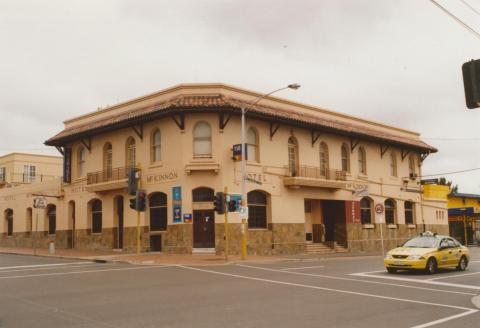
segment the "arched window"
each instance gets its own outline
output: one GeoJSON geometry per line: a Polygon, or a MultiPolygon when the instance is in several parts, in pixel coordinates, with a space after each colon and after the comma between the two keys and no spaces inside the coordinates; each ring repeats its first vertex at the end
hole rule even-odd
{"type": "Polygon", "coordinates": [[[192,194],[193,202],[213,202],[214,198],[214,190],[210,188],[206,187],[199,187],[192,190],[192,194]]]}
{"type": "Polygon", "coordinates": [[[112,178],[112,174],[113,170],[112,165],[113,161],[112,156],[112,147],[111,143],[107,143],[104,145],[103,154],[103,161],[104,173],[104,177],[103,181],[107,181],[112,178]]]}
{"type": "Polygon", "coordinates": [[[83,147],[82,147],[78,150],[77,161],[78,159],[77,165],[78,173],[78,177],[83,177],[85,174],[86,153],[86,149],[83,147]]]}
{"type": "Polygon", "coordinates": [[[405,224],[408,224],[413,225],[414,223],[415,215],[414,206],[413,202],[407,201],[406,200],[404,204],[405,216],[405,224]]]}
{"type": "Polygon", "coordinates": [[[161,137],[160,130],[156,129],[152,135],[151,148],[152,146],[151,153],[151,161],[153,162],[157,162],[161,160],[161,137]]]}
{"type": "Polygon", "coordinates": [[[248,227],[254,229],[256,228],[265,229],[267,228],[267,194],[263,192],[259,191],[252,191],[247,194],[248,212],[248,227]]]}
{"type": "Polygon", "coordinates": [[[373,203],[371,199],[367,197],[365,197],[360,200],[360,205],[361,223],[364,224],[371,224],[372,222],[372,203],[373,203]]]}
{"type": "Polygon", "coordinates": [[[365,149],[363,147],[359,147],[358,152],[359,171],[362,174],[367,174],[366,155],[365,149]]]}
{"type": "Polygon", "coordinates": [[[297,176],[298,174],[298,145],[296,140],[293,136],[288,139],[288,159],[289,171],[292,176],[297,176]]]}
{"type": "Polygon", "coordinates": [[[397,161],[396,154],[393,152],[391,152],[390,155],[390,175],[396,177],[397,177],[397,161]]]}
{"type": "Polygon", "coordinates": [[[136,163],[136,149],[135,138],[131,137],[127,139],[126,146],[126,167],[132,168],[135,167],[136,163]]]}
{"type": "Polygon", "coordinates": [[[341,149],[341,159],[342,171],[349,172],[350,172],[350,161],[348,147],[346,144],[342,144],[341,149]]]}
{"type": "Polygon", "coordinates": [[[259,157],[259,153],[258,136],[256,131],[254,128],[250,127],[248,130],[247,135],[247,157],[249,161],[258,162],[259,157]]]}
{"type": "Polygon", "coordinates": [[[50,235],[54,235],[56,232],[56,206],[52,204],[49,204],[47,207],[48,228],[48,234],[50,235]]]}
{"type": "Polygon", "coordinates": [[[7,233],[7,236],[13,236],[13,211],[12,209],[8,209],[4,211],[5,219],[5,229],[7,233]]]}
{"type": "Polygon", "coordinates": [[[167,195],[163,193],[159,192],[154,192],[149,197],[150,221],[150,231],[163,231],[167,230],[167,195]]]}
{"type": "Polygon", "coordinates": [[[395,203],[392,199],[388,199],[384,201],[385,213],[385,218],[386,224],[395,224],[396,213],[395,212],[396,210],[395,203]]]}
{"type": "Polygon", "coordinates": [[[193,134],[194,140],[194,157],[204,157],[208,158],[212,156],[212,143],[211,128],[209,124],[205,122],[200,122],[195,125],[193,134]]]}
{"type": "Polygon", "coordinates": [[[102,231],[102,201],[98,199],[95,199],[90,202],[91,210],[91,232],[94,233],[101,233],[102,231]]]}
{"type": "Polygon", "coordinates": [[[322,142],[320,144],[320,152],[319,150],[320,158],[320,175],[324,177],[327,177],[329,166],[329,160],[328,147],[326,143],[322,142]]]}
{"type": "Polygon", "coordinates": [[[30,206],[26,211],[26,232],[28,236],[33,230],[32,212],[32,208],[30,206]]]}
{"type": "Polygon", "coordinates": [[[415,157],[412,155],[410,155],[409,158],[409,171],[410,177],[415,177],[416,171],[415,167],[416,165],[415,161],[415,157]]]}

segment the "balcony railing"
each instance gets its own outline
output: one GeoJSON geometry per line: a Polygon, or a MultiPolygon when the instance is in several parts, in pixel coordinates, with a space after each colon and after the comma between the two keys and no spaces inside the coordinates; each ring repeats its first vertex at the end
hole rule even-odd
{"type": "MultiPolygon", "coordinates": [[[[60,176],[41,174],[35,174],[35,175],[24,173],[10,173],[10,179],[9,183],[29,183],[40,182],[51,181],[56,179],[60,176]]],[[[6,183],[5,179],[0,181],[5,181],[6,183]]]]}
{"type": "Polygon", "coordinates": [[[311,178],[318,179],[333,180],[346,181],[346,172],[344,171],[333,169],[326,169],[322,170],[318,167],[308,166],[298,166],[295,172],[290,172],[291,177],[296,177],[311,178]]]}
{"type": "Polygon", "coordinates": [[[87,173],[87,185],[100,184],[98,183],[112,182],[122,180],[128,178],[128,173],[131,167],[123,167],[115,168],[94,172],[87,173]]]}

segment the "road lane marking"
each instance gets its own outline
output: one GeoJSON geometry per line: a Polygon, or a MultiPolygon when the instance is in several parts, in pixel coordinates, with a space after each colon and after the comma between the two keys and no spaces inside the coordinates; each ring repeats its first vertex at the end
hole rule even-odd
{"type": "Polygon", "coordinates": [[[96,270],[78,271],[55,273],[36,274],[28,275],[6,276],[0,277],[0,280],[7,279],[27,278],[38,277],[55,276],[68,275],[77,274],[94,273],[101,272],[120,271],[139,270],[143,269],[160,268],[175,267],[175,265],[159,265],[157,266],[152,266],[132,267],[128,268],[106,269],[96,270]]]}
{"type": "Polygon", "coordinates": [[[18,272],[31,271],[50,270],[61,269],[82,268],[86,267],[99,266],[99,265],[104,268],[106,266],[112,266],[117,265],[116,263],[108,264],[101,264],[89,262],[91,263],[89,264],[64,267],[49,267],[35,268],[25,269],[5,270],[0,270],[0,275],[4,273],[18,272]]]}
{"type": "Polygon", "coordinates": [[[265,282],[275,284],[306,288],[353,295],[360,296],[369,297],[387,300],[395,301],[418,304],[449,308],[465,311],[459,314],[447,317],[419,325],[412,326],[411,328],[424,328],[465,316],[478,312],[479,310],[475,309],[452,305],[428,302],[392,297],[366,293],[322,287],[311,285],[287,282],[283,281],[268,279],[247,276],[210,270],[180,265],[176,267],[214,274],[249,280],[265,282]]]}
{"type": "Polygon", "coordinates": [[[438,280],[442,279],[446,279],[460,277],[473,275],[480,274],[480,272],[472,272],[474,273],[469,273],[453,275],[449,276],[440,277],[428,279],[426,280],[430,281],[438,280]]]}
{"type": "Polygon", "coordinates": [[[360,282],[374,284],[383,285],[413,289],[424,290],[440,292],[454,294],[467,295],[471,296],[475,296],[478,294],[472,293],[462,292],[446,290],[414,286],[398,284],[381,282],[373,281],[369,280],[357,279],[342,277],[324,275],[318,274],[298,272],[293,272],[260,267],[245,265],[237,264],[237,266],[256,269],[270,271],[308,276],[318,277],[330,279],[347,281],[360,282]]]}
{"type": "MultiPolygon", "coordinates": [[[[427,284],[440,286],[460,288],[467,289],[480,290],[480,286],[461,284],[450,283],[444,282],[433,281],[421,279],[416,279],[387,276],[372,275],[373,272],[363,272],[359,273],[353,273],[349,275],[371,278],[382,279],[400,281],[418,283],[423,284],[427,284]]],[[[385,272],[383,271],[376,271],[379,272],[385,272]]]]}
{"type": "Polygon", "coordinates": [[[309,266],[305,267],[292,267],[279,269],[282,270],[286,271],[291,270],[301,270],[305,269],[320,268],[324,268],[324,266],[309,266]]]}
{"type": "Polygon", "coordinates": [[[76,262],[62,263],[46,264],[32,265],[14,266],[4,267],[0,267],[0,273],[2,269],[3,270],[13,269],[26,268],[49,267],[74,265],[85,264],[91,264],[92,262],[93,261],[90,261],[86,262],[76,262]]]}

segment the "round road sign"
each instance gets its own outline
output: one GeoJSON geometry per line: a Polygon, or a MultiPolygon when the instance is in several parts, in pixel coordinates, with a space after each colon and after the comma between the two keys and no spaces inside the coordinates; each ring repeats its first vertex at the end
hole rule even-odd
{"type": "Polygon", "coordinates": [[[376,204],[375,207],[375,212],[378,214],[382,214],[384,212],[384,208],[383,204],[379,203],[380,204],[376,204]]]}

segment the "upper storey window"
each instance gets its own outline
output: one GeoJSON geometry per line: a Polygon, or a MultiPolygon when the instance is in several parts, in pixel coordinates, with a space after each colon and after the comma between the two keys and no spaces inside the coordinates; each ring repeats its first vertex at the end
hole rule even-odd
{"type": "Polygon", "coordinates": [[[297,176],[298,174],[298,144],[295,138],[291,136],[288,140],[288,159],[289,171],[292,176],[297,176]]]}
{"type": "Polygon", "coordinates": [[[367,174],[366,155],[365,149],[363,147],[359,147],[358,152],[359,171],[362,174],[367,174]]]}
{"type": "Polygon", "coordinates": [[[106,143],[104,147],[103,156],[103,163],[104,173],[107,179],[112,177],[112,159],[113,155],[112,151],[112,147],[111,143],[106,143]]]}
{"type": "Polygon", "coordinates": [[[394,177],[397,177],[397,160],[396,155],[393,151],[390,155],[390,175],[394,177]]]}
{"type": "Polygon", "coordinates": [[[258,162],[259,160],[259,154],[258,137],[257,133],[254,128],[249,128],[248,132],[247,133],[247,149],[248,159],[249,161],[258,162]]]}
{"type": "Polygon", "coordinates": [[[161,137],[160,130],[156,129],[154,133],[152,135],[152,148],[151,150],[152,162],[159,162],[161,159],[161,137]]]}
{"type": "Polygon", "coordinates": [[[349,172],[350,172],[350,161],[348,147],[346,144],[342,144],[341,149],[341,159],[342,171],[349,172]]]}
{"type": "Polygon", "coordinates": [[[328,145],[327,147],[326,143],[323,142],[321,143],[320,144],[320,172],[321,176],[327,176],[328,171],[329,167],[329,162],[328,145]]]}
{"type": "Polygon", "coordinates": [[[81,147],[78,152],[78,158],[77,156],[78,161],[77,165],[78,169],[78,177],[83,177],[85,174],[86,156],[86,152],[85,148],[81,147]]]}
{"type": "Polygon", "coordinates": [[[195,125],[194,130],[193,136],[194,148],[194,157],[201,158],[212,158],[212,143],[211,128],[209,124],[205,122],[200,122],[195,125]]]}
{"type": "Polygon", "coordinates": [[[409,157],[409,173],[411,177],[412,175],[412,177],[416,174],[415,165],[416,165],[415,161],[415,157],[411,155],[409,157]]]}
{"type": "Polygon", "coordinates": [[[136,148],[135,139],[131,137],[127,139],[126,146],[126,166],[129,167],[135,167],[136,163],[136,148]]]}

